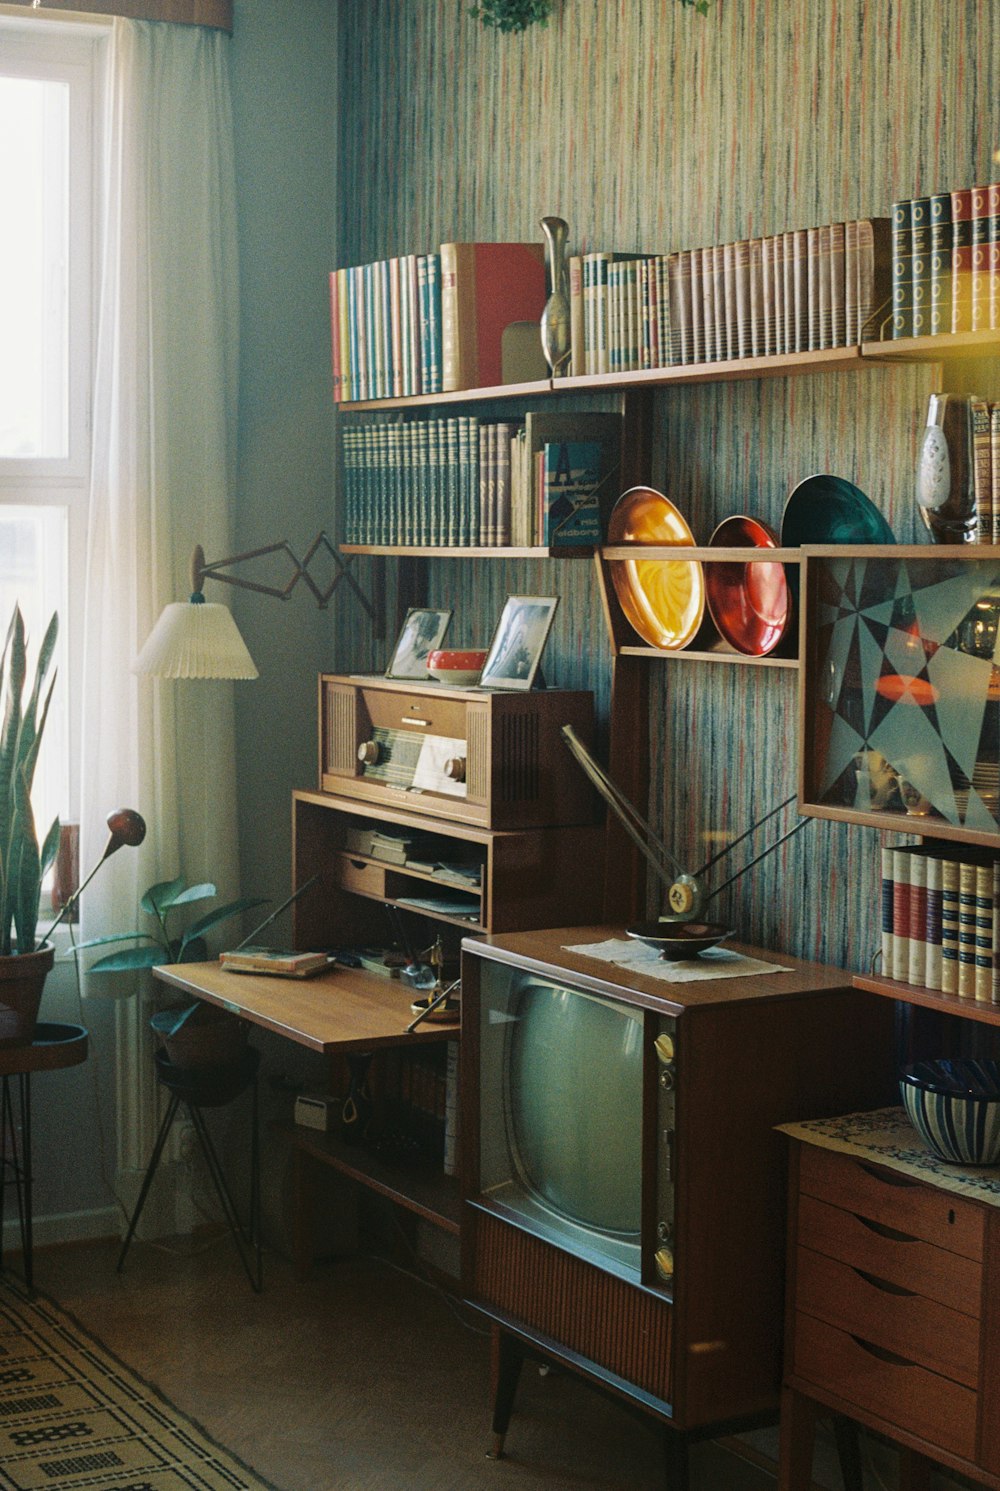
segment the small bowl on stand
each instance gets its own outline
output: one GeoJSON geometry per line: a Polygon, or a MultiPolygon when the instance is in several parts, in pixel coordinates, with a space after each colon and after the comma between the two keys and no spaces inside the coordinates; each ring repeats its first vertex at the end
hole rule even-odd
{"type": "Polygon", "coordinates": [[[626,928],[626,936],[643,942],[659,951],[661,960],[673,962],[691,959],[716,946],[731,934],[731,930],[720,925],[697,922],[685,922],[654,921],[626,928]]]}
{"type": "Polygon", "coordinates": [[[487,655],[486,650],[472,649],[467,650],[440,649],[429,652],[427,660],[427,672],[432,679],[446,686],[461,688],[473,687],[478,681],[487,655]]]}

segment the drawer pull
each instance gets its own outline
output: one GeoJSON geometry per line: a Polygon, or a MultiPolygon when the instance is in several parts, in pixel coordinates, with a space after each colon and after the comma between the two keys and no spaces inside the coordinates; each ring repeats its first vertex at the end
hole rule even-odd
{"type": "Polygon", "coordinates": [[[896,1296],[911,1297],[917,1297],[916,1292],[899,1285],[891,1283],[859,1268],[854,1268],[853,1271],[868,1284],[882,1292],[896,1296]]]}
{"type": "Polygon", "coordinates": [[[859,1160],[859,1168],[874,1179],[885,1185],[903,1188],[918,1188],[921,1182],[906,1177],[896,1172],[889,1172],[883,1171],[870,1164],[859,1160]]]}
{"type": "Polygon", "coordinates": [[[889,1364],[907,1368],[916,1367],[915,1363],[886,1349],[868,1342],[852,1333],[851,1337],[858,1346],[874,1357],[889,1364]]]}
{"type": "Polygon", "coordinates": [[[890,1240],[907,1243],[911,1243],[920,1241],[916,1237],[859,1215],[855,1213],[856,1220],[865,1227],[878,1235],[890,1240]]]}
{"type": "Polygon", "coordinates": [[[400,719],[400,725],[405,726],[419,728],[428,728],[431,722],[427,720],[414,717],[404,717],[400,719]]]}
{"type": "Polygon", "coordinates": [[[349,862],[352,868],[360,872],[366,868],[366,861],[355,859],[351,859],[349,862]]]}

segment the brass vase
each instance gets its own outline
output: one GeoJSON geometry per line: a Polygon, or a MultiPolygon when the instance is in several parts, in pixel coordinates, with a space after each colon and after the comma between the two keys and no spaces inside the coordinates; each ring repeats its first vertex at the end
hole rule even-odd
{"type": "Polygon", "coordinates": [[[568,370],[571,348],[569,290],[566,254],[568,228],[566,222],[558,217],[545,216],[539,222],[545,236],[547,265],[550,293],[541,317],[541,338],[543,350],[553,377],[564,376],[568,370]]]}

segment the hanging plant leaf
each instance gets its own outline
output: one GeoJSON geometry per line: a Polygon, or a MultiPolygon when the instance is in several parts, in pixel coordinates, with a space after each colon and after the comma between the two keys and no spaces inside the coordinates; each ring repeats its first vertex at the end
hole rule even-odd
{"type": "Polygon", "coordinates": [[[480,3],[472,5],[469,10],[470,16],[479,19],[484,26],[496,28],[502,32],[522,32],[535,23],[546,26],[553,7],[553,0],[480,0],[480,3]]]}

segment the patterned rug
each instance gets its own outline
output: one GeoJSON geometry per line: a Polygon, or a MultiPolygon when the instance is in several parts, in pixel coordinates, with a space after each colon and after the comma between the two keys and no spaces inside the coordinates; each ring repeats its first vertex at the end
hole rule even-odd
{"type": "Polygon", "coordinates": [[[275,1491],[112,1355],[78,1323],[45,1297],[28,1298],[12,1281],[0,1280],[0,1491],[147,1491],[275,1491]]]}

